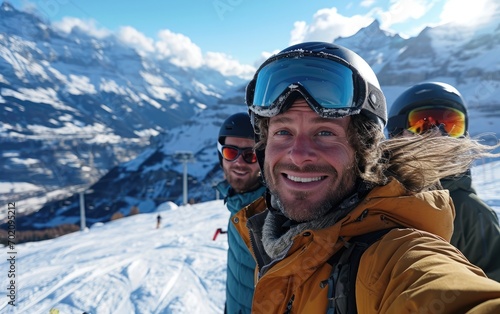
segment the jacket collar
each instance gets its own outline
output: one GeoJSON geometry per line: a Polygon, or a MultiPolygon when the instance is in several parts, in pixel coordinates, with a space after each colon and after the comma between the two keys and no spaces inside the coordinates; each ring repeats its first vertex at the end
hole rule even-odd
{"type": "Polygon", "coordinates": [[[458,190],[462,190],[470,192],[477,194],[475,190],[472,186],[472,180],[471,176],[470,171],[468,173],[464,173],[459,177],[449,177],[445,178],[440,181],[443,188],[448,190],[451,192],[458,190]]]}
{"type": "MultiPolygon", "coordinates": [[[[417,229],[433,233],[449,241],[453,230],[454,206],[447,190],[438,190],[415,193],[408,192],[398,180],[392,178],[387,185],[375,187],[362,199],[355,203],[355,207],[349,207],[349,212],[344,215],[337,210],[325,217],[323,222],[289,223],[286,218],[277,211],[267,211],[257,217],[250,218],[248,225],[252,235],[255,254],[259,260],[265,264],[272,260],[280,259],[289,254],[296,241],[301,241],[299,235],[307,231],[314,235],[315,240],[322,245],[332,245],[331,241],[339,241],[339,236],[347,239],[351,237],[374,231],[398,226],[417,229]]],[[[345,204],[344,201],[339,207],[345,204]]]]}

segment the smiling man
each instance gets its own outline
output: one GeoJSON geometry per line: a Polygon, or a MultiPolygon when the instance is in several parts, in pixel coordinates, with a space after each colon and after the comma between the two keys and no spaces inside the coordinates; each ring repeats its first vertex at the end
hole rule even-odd
{"type": "Polygon", "coordinates": [[[440,189],[439,178],[462,172],[474,159],[488,154],[493,147],[484,146],[470,139],[429,136],[385,140],[383,131],[387,118],[385,98],[373,71],[361,57],[346,48],[329,43],[313,42],[292,46],[271,57],[262,64],[247,87],[246,101],[257,138],[256,154],[268,192],[265,203],[255,203],[233,217],[232,222],[250,248],[256,260],[258,273],[252,308],[253,313],[454,313],[472,311],[476,313],[500,313],[500,284],[486,277],[482,270],[471,264],[449,242],[453,229],[454,206],[447,190],[440,189]]]}
{"type": "MultiPolygon", "coordinates": [[[[248,113],[237,113],[227,118],[220,127],[217,144],[219,160],[224,173],[225,180],[219,183],[216,187],[223,197],[226,205],[232,216],[243,208],[261,197],[264,193],[265,189],[261,183],[260,170],[254,150],[255,141],[253,130],[248,113]]],[[[228,250],[225,313],[250,313],[254,287],[254,278],[255,262],[247,248],[246,244],[232,224],[228,225],[228,250]]]]}

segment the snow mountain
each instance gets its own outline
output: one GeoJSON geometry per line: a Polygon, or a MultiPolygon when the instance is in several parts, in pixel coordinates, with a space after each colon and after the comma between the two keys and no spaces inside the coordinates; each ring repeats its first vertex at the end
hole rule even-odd
{"type": "Polygon", "coordinates": [[[61,188],[88,186],[106,173],[109,169],[133,158],[150,146],[152,137],[169,132],[199,112],[216,104],[223,95],[244,82],[241,78],[224,76],[215,70],[204,67],[189,69],[177,66],[168,60],[142,55],[111,35],[101,38],[94,37],[77,28],[68,34],[56,30],[35,14],[19,11],[7,2],[0,4],[0,135],[2,143],[2,153],[0,157],[0,169],[2,173],[2,200],[22,199],[28,196],[40,196],[61,188]]]}

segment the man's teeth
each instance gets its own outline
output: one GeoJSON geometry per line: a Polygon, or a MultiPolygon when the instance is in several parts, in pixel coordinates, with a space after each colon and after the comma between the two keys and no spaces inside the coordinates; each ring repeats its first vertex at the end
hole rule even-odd
{"type": "Polygon", "coordinates": [[[310,182],[318,181],[322,179],[322,177],[304,178],[288,175],[287,178],[295,182],[307,183],[310,182]]]}

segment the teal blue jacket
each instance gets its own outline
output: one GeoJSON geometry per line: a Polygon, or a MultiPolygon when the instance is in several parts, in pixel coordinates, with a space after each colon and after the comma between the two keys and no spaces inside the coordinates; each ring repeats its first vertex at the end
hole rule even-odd
{"type": "MultiPolygon", "coordinates": [[[[255,262],[245,243],[240,236],[233,224],[232,225],[229,220],[227,233],[228,239],[227,272],[226,287],[226,313],[230,314],[245,313],[251,313],[251,308],[254,289],[254,278],[255,262]]],[[[231,213],[231,217],[244,207],[248,205],[265,193],[265,187],[261,186],[255,190],[241,194],[235,193],[226,180],[222,181],[215,187],[224,199],[225,204],[231,213]]]]}
{"type": "Polygon", "coordinates": [[[450,242],[464,254],[470,262],[483,269],[487,276],[499,282],[500,282],[500,231],[499,220],[496,213],[476,195],[476,192],[472,186],[472,181],[471,176],[467,174],[458,179],[445,179],[441,180],[442,187],[450,191],[450,195],[454,203],[456,215],[454,222],[454,231],[450,242]]]}

